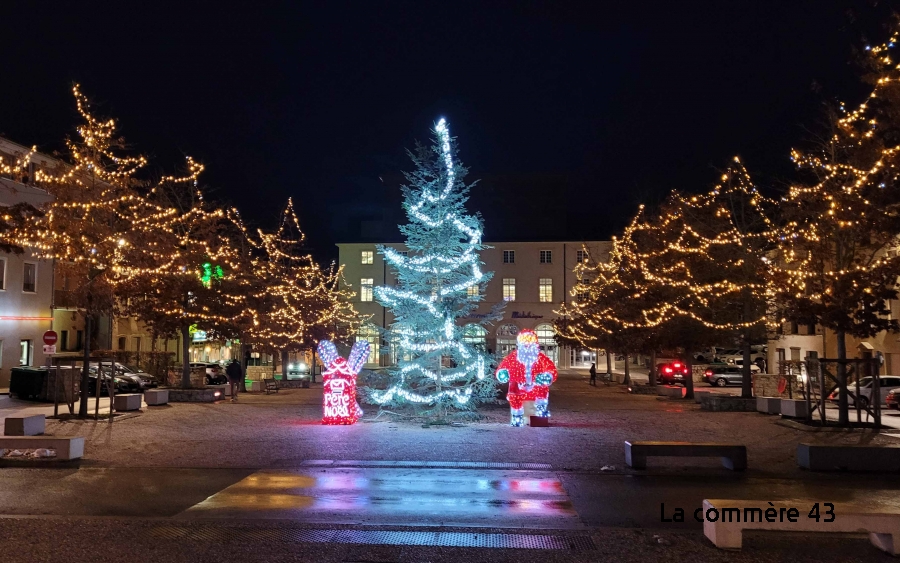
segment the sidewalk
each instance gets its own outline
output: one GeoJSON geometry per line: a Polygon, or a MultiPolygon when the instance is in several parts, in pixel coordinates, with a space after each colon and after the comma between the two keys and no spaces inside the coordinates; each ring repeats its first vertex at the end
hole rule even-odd
{"type": "MultiPolygon", "coordinates": [[[[41,402],[21,400],[14,397],[10,397],[9,404],[4,404],[0,409],[0,427],[4,424],[5,419],[12,416],[19,417],[44,414],[48,419],[54,415],[54,404],[41,402]]],[[[99,415],[109,414],[110,409],[110,401],[108,397],[101,397],[99,403],[99,415]]],[[[96,397],[89,397],[88,406],[89,417],[93,417],[95,411],[96,397]]],[[[60,416],[69,414],[68,404],[60,403],[58,411],[60,416]]],[[[74,409],[76,414],[78,411],[78,404],[76,403],[74,409]]],[[[142,409],[145,405],[142,402],[142,409]]]]}

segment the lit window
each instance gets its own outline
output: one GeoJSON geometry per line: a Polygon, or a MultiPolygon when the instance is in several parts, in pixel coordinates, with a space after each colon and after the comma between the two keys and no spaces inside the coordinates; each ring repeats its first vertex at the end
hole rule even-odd
{"type": "Polygon", "coordinates": [[[367,302],[373,301],[373,292],[374,282],[373,278],[362,278],[360,285],[360,297],[361,301],[367,302]]]}
{"type": "Polygon", "coordinates": [[[361,263],[365,265],[369,264],[373,264],[374,256],[374,251],[361,251],[361,263]]]}
{"type": "Polygon", "coordinates": [[[368,341],[370,345],[369,354],[366,364],[379,364],[380,342],[380,338],[378,330],[374,325],[369,324],[365,324],[360,326],[357,334],[356,341],[368,341]]]}
{"type": "Polygon", "coordinates": [[[515,301],[515,278],[503,278],[503,301],[515,301]]]}
{"type": "Polygon", "coordinates": [[[36,271],[37,265],[34,263],[28,263],[24,263],[23,292],[27,292],[32,293],[36,292],[36,271]]]}
{"type": "Polygon", "coordinates": [[[503,250],[503,263],[510,264],[515,263],[515,250],[503,250]]]}
{"type": "Polygon", "coordinates": [[[577,250],[576,253],[576,261],[579,263],[586,263],[589,261],[589,257],[587,251],[583,250],[577,250]]]}
{"type": "Polygon", "coordinates": [[[552,250],[540,250],[540,263],[547,264],[552,263],[552,250]]]}
{"type": "Polygon", "coordinates": [[[539,284],[539,302],[552,302],[552,279],[548,278],[541,278],[539,284]]]}
{"type": "Polygon", "coordinates": [[[470,297],[478,297],[479,295],[479,286],[477,285],[472,285],[467,288],[467,295],[470,297]]]}

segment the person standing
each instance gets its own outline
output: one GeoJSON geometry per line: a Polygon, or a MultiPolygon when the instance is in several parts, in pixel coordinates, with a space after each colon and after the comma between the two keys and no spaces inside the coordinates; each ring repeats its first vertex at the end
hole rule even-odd
{"type": "Polygon", "coordinates": [[[226,368],[226,372],[229,382],[231,394],[231,402],[237,402],[237,396],[241,381],[244,377],[243,370],[239,361],[235,358],[226,368]]]}
{"type": "Polygon", "coordinates": [[[596,377],[597,373],[595,363],[592,363],[590,367],[590,384],[596,386],[596,377]]]}

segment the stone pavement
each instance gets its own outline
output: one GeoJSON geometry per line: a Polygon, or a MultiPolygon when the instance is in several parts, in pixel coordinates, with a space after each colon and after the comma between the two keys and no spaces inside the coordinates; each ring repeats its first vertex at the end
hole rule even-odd
{"type": "Polygon", "coordinates": [[[33,462],[0,462],[0,540],[0,554],[14,545],[15,561],[120,561],[124,559],[163,561],[441,561],[445,560],[588,561],[602,560],[799,561],[876,560],[881,554],[858,538],[751,537],[741,554],[720,553],[703,539],[697,522],[662,523],[659,508],[698,507],[703,498],[804,499],[878,504],[895,511],[899,477],[813,474],[797,469],[793,453],[798,442],[898,443],[894,437],[864,432],[805,432],[776,424],[777,417],[748,413],[706,413],[692,402],[626,394],[621,386],[588,386],[586,373],[563,373],[550,395],[553,428],[508,428],[508,410],[502,405],[486,408],[483,420],[459,426],[426,426],[415,420],[393,419],[369,409],[362,422],[349,428],[319,425],[321,388],[284,390],[275,395],[242,395],[237,404],[182,404],[145,408],[139,416],[115,422],[48,421],[48,433],[86,436],[85,460],[39,467],[33,462]],[[742,442],[748,446],[750,467],[744,474],[727,471],[714,459],[654,459],[646,472],[624,468],[623,441],[627,439],[669,439],[742,442]]]}

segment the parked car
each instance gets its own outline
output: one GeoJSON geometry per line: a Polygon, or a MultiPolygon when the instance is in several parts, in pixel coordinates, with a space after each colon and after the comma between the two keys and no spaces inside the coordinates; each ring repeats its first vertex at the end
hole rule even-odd
{"type": "Polygon", "coordinates": [[[743,377],[743,370],[740,366],[729,364],[718,363],[709,365],[704,374],[704,379],[711,385],[720,387],[724,387],[730,384],[735,385],[741,385],[743,377]]]}
{"type": "Polygon", "coordinates": [[[889,392],[885,398],[885,403],[888,408],[895,409],[900,409],[900,389],[896,389],[889,392]]]}
{"type": "MultiPolygon", "coordinates": [[[[751,366],[750,364],[751,373],[757,373],[761,372],[762,368],[756,361],[752,361],[751,366]]],[[[743,357],[734,360],[734,365],[740,368],[744,367],[743,366],[743,357]]]]}
{"type": "Polygon", "coordinates": [[[716,354],[716,348],[710,347],[694,354],[694,360],[699,363],[703,364],[707,363],[711,363],[715,360],[716,354]]]}
{"type": "MultiPolygon", "coordinates": [[[[116,376],[130,383],[130,391],[141,392],[146,389],[158,387],[159,383],[155,377],[136,368],[119,363],[114,363],[115,373],[116,376]]],[[[110,376],[110,364],[103,363],[103,368],[104,374],[110,376]]],[[[92,368],[96,370],[97,363],[91,363],[92,368]]]]}
{"type": "Polygon", "coordinates": [[[198,362],[192,362],[189,364],[191,368],[205,368],[206,372],[206,382],[211,385],[222,384],[227,384],[228,382],[224,369],[218,363],[198,362]]]}
{"type": "Polygon", "coordinates": [[[657,365],[656,375],[658,383],[667,384],[674,384],[678,383],[684,385],[685,379],[691,375],[688,366],[682,362],[677,361],[666,363],[662,363],[657,365]]]}
{"type": "Polygon", "coordinates": [[[293,362],[288,365],[287,376],[288,379],[295,379],[300,378],[305,375],[310,375],[310,367],[306,362],[302,361],[297,362],[293,362]]]}
{"type": "MultiPolygon", "coordinates": [[[[134,390],[134,382],[130,380],[117,376],[115,379],[115,389],[116,393],[128,393],[134,390]]],[[[88,396],[96,396],[97,392],[97,384],[98,376],[96,366],[89,369],[89,373],[88,396]]],[[[101,396],[108,395],[108,387],[112,378],[105,372],[100,378],[100,390],[101,396]]]]}
{"type": "MultiPolygon", "coordinates": [[[[879,376],[879,393],[885,402],[890,392],[896,389],[900,389],[900,376],[879,376]]],[[[869,377],[864,377],[859,381],[860,393],[860,406],[867,407],[872,399],[873,382],[873,378],[869,377]]],[[[836,390],[829,395],[828,400],[834,402],[839,401],[839,392],[836,390]]],[[[855,394],[856,390],[856,383],[851,381],[848,385],[848,392],[855,394]]],[[[855,405],[854,397],[850,394],[848,401],[850,405],[855,405]]]]}

